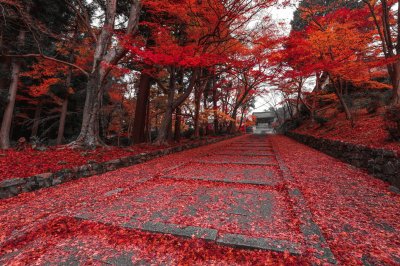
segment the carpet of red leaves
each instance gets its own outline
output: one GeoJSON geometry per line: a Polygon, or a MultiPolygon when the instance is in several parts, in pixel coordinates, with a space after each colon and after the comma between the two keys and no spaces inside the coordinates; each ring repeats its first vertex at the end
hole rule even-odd
{"type": "MultiPolygon", "coordinates": [[[[166,235],[145,233],[116,226],[111,224],[77,220],[72,217],[78,214],[83,210],[92,209],[100,211],[103,206],[104,210],[118,196],[104,197],[105,193],[120,188],[124,189],[123,194],[139,190],[146,179],[161,176],[166,169],[202,156],[214,149],[218,150],[228,146],[232,139],[213,145],[199,148],[159,158],[145,163],[103,174],[62,184],[58,186],[18,195],[19,196],[0,201],[0,264],[9,265],[44,264],[58,262],[68,259],[71,253],[80,265],[97,265],[107,261],[109,257],[113,257],[115,252],[120,254],[127,253],[130,258],[139,264],[166,265],[305,265],[305,257],[294,256],[287,253],[279,253],[267,251],[247,250],[240,250],[223,246],[197,239],[187,239],[166,235]]],[[[158,208],[159,202],[155,201],[147,208],[158,208]]],[[[288,240],[292,234],[288,231],[288,240]]],[[[126,205],[132,204],[127,200],[126,205]]],[[[220,199],[225,196],[219,195],[220,199]]]]}
{"type": "Polygon", "coordinates": [[[354,129],[346,118],[344,113],[340,113],[334,118],[330,118],[328,122],[324,126],[320,126],[316,123],[312,123],[310,120],[306,120],[301,126],[293,131],[301,134],[310,135],[323,138],[343,141],[355,144],[363,145],[374,148],[383,148],[396,151],[400,155],[400,142],[392,142],[388,141],[388,132],[385,130],[383,113],[384,109],[375,114],[369,114],[364,108],[363,110],[359,110],[355,116],[355,125],[354,129]]]}
{"type": "MultiPolygon", "coordinates": [[[[69,260],[82,265],[96,265],[107,263],[114,264],[110,260],[121,254],[139,264],[178,265],[310,265],[310,258],[306,256],[294,256],[287,253],[276,253],[267,251],[243,250],[221,246],[198,239],[186,239],[169,235],[147,233],[118,226],[114,221],[120,219],[112,214],[124,212],[123,206],[131,206],[130,212],[135,210],[134,194],[153,189],[158,184],[159,190],[141,195],[157,195],[158,199],[150,200],[143,203],[149,212],[164,210],[173,199],[178,210],[186,204],[179,197],[191,197],[190,191],[195,191],[200,182],[183,180],[179,181],[161,179],[167,169],[203,156],[211,152],[226,149],[234,140],[229,140],[217,144],[163,157],[141,164],[96,176],[73,181],[54,187],[20,195],[11,199],[0,200],[0,265],[54,264],[69,260]],[[89,210],[102,215],[107,219],[103,222],[78,220],[72,217],[89,210]],[[162,190],[169,185],[176,185],[177,193],[169,194],[162,190]],[[106,196],[107,192],[119,189],[124,189],[116,195],[106,196]]],[[[295,179],[290,186],[299,188],[304,196],[315,221],[321,229],[330,247],[341,265],[359,265],[366,262],[376,265],[397,265],[400,260],[400,225],[397,220],[400,209],[400,196],[389,191],[387,184],[321,153],[282,136],[272,137],[272,142],[295,179]]],[[[229,203],[233,196],[223,192],[224,184],[209,184],[205,186],[215,192],[216,203],[222,200],[220,204],[212,204],[207,207],[218,209],[229,203]]],[[[291,228],[296,225],[283,220],[281,225],[277,224],[270,232],[263,232],[263,236],[278,236],[274,229],[279,229],[279,238],[292,239],[297,232],[291,228]]],[[[215,224],[218,217],[210,215],[210,219],[205,219],[204,213],[200,213],[189,222],[199,225],[210,223],[227,231],[236,230],[235,225],[231,228],[224,224],[215,224]]],[[[283,203],[276,205],[289,214],[285,202],[285,196],[283,192],[281,196],[275,197],[283,203]]],[[[171,216],[172,222],[181,223],[188,222],[177,216],[171,216]]],[[[250,185],[234,185],[238,189],[248,189],[250,185]]],[[[196,166],[192,170],[196,174],[196,166]]],[[[223,167],[237,167],[231,165],[223,167]]],[[[280,193],[279,186],[276,191],[280,193]]]]}
{"type": "Polygon", "coordinates": [[[344,265],[360,265],[366,261],[365,265],[400,265],[400,226],[399,222],[400,204],[400,196],[390,191],[387,184],[361,171],[299,143],[282,136],[276,136],[271,139],[279,151],[286,165],[290,170],[295,180],[294,185],[300,189],[307,201],[316,222],[322,230],[327,241],[336,258],[344,265]]]}
{"type": "MultiPolygon", "coordinates": [[[[38,174],[50,172],[54,172],[65,169],[83,165],[93,162],[100,163],[127,156],[131,156],[142,153],[165,148],[167,146],[159,146],[142,144],[140,145],[136,145],[126,148],[110,147],[102,148],[98,148],[95,150],[84,150],[72,149],[65,147],[49,147],[46,151],[41,151],[28,148],[22,151],[17,151],[13,149],[2,151],[0,151],[0,182],[7,179],[14,178],[20,178],[32,176],[38,174]]],[[[171,147],[178,144],[175,143],[167,147],[171,147]]],[[[188,142],[186,139],[181,145],[188,142]]]]}

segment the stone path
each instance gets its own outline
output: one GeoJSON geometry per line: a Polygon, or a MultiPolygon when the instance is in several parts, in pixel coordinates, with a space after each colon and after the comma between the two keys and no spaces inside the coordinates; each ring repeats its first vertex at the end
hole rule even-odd
{"type": "MultiPolygon", "coordinates": [[[[134,247],[128,250],[102,246],[101,241],[90,238],[80,226],[81,223],[89,223],[117,231],[130,230],[159,235],[172,235],[177,237],[177,242],[187,239],[202,241],[218,246],[228,246],[237,249],[245,249],[270,251],[292,256],[313,258],[321,264],[337,264],[337,259],[331,250],[320,227],[315,223],[312,212],[308,207],[307,202],[270,138],[259,136],[246,136],[200,149],[196,152],[184,152],[177,155],[167,156],[148,163],[80,181],[78,185],[64,184],[45,192],[32,193],[20,199],[10,199],[1,203],[0,215],[4,230],[0,237],[1,243],[0,264],[26,261],[41,264],[49,263],[48,257],[53,259],[52,263],[67,265],[77,265],[91,261],[115,265],[130,265],[132,258],[137,258],[137,265],[160,264],[152,258],[143,259],[140,253],[141,247],[134,247]],[[46,246],[52,231],[58,231],[60,224],[68,224],[65,236],[55,242],[55,246],[46,246]],[[91,240],[99,247],[99,252],[84,251],[91,240]],[[32,216],[25,219],[24,213],[32,216]],[[18,226],[11,225],[18,220],[18,226]],[[44,252],[36,254],[36,249],[44,252]],[[77,240],[84,235],[84,240],[77,240]],[[45,233],[37,229],[42,228],[45,233]]],[[[173,258],[163,252],[163,260],[165,264],[175,264],[173,258]]]]}

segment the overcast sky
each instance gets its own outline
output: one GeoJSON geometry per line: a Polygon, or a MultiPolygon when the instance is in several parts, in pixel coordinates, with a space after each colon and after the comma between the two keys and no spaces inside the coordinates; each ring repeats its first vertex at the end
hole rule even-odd
{"type": "MultiPolygon", "coordinates": [[[[291,7],[279,8],[272,8],[270,12],[271,16],[277,23],[281,23],[285,25],[285,28],[281,30],[289,34],[290,30],[290,23],[293,18],[293,14],[295,10],[295,6],[289,6],[291,7]]],[[[269,100],[267,96],[265,97],[258,97],[256,100],[256,108],[253,112],[261,112],[265,110],[270,108],[270,104],[268,102],[269,100]]]]}

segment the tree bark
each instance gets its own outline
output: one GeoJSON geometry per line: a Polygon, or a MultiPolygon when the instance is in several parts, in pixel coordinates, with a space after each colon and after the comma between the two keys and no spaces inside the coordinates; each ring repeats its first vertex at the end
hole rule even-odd
{"type": "Polygon", "coordinates": [[[395,105],[400,104],[400,62],[395,62],[397,63],[393,64],[393,68],[391,77],[393,88],[392,100],[392,104],[395,105]]]}
{"type": "MultiPolygon", "coordinates": [[[[98,38],[97,38],[92,70],[88,77],[88,82],[86,88],[86,96],[83,114],[83,119],[80,133],[76,141],[71,145],[81,147],[93,147],[103,145],[99,135],[99,113],[102,94],[102,86],[111,70],[110,65],[116,65],[125,56],[128,51],[125,47],[120,46],[119,44],[114,47],[110,48],[116,16],[117,0],[108,0],[105,15],[105,21],[102,27],[98,38]]],[[[125,35],[131,35],[137,31],[141,6],[141,2],[137,0],[132,3],[126,31],[125,30],[125,35]]]]}
{"type": "Polygon", "coordinates": [[[175,118],[174,135],[174,139],[176,142],[180,142],[181,140],[181,114],[181,109],[179,106],[177,109],[176,107],[175,116],[176,116],[175,118]]]}
{"type": "MultiPolygon", "coordinates": [[[[65,86],[66,92],[65,97],[62,103],[60,117],[58,132],[57,136],[56,145],[61,145],[63,141],[64,137],[65,125],[68,108],[69,98],[69,88],[71,84],[72,76],[72,68],[69,68],[69,70],[65,84],[65,86]]],[[[72,60],[72,54],[71,56],[71,62],[72,60]]]]}
{"type": "Polygon", "coordinates": [[[93,148],[97,146],[103,145],[103,143],[100,139],[99,134],[99,101],[101,85],[99,75],[99,71],[96,73],[91,75],[89,79],[88,83],[86,87],[86,96],[83,114],[83,117],[80,134],[75,142],[75,145],[82,146],[88,148],[93,148]]]}
{"type": "Polygon", "coordinates": [[[200,134],[199,120],[200,109],[201,95],[202,95],[200,86],[196,86],[198,87],[195,90],[195,98],[194,100],[195,104],[194,123],[194,137],[197,138],[198,138],[200,134]]]}
{"type": "MultiPolygon", "coordinates": [[[[8,149],[10,146],[10,132],[15,104],[18,87],[19,77],[21,69],[21,62],[16,58],[12,58],[11,69],[12,72],[11,77],[11,81],[9,89],[8,101],[5,108],[1,126],[0,131],[0,149],[8,149]]],[[[22,46],[25,40],[25,31],[21,30],[18,36],[18,42],[19,46],[22,46]]]]}
{"type": "Polygon", "coordinates": [[[145,130],[146,124],[146,118],[149,114],[147,113],[149,101],[151,82],[151,78],[146,72],[142,71],[139,84],[137,99],[135,111],[135,114],[132,137],[135,144],[142,143],[146,141],[146,134],[145,130]]]}
{"type": "Polygon", "coordinates": [[[333,84],[335,88],[335,92],[338,97],[341,104],[345,112],[347,120],[349,120],[351,124],[352,127],[354,127],[354,120],[350,110],[344,98],[343,97],[343,86],[342,82],[339,77],[339,79],[337,82],[333,81],[333,84]]]}
{"type": "Polygon", "coordinates": [[[171,69],[170,85],[168,89],[168,97],[166,111],[162,119],[162,120],[156,141],[156,143],[160,145],[166,143],[168,136],[168,130],[170,127],[170,123],[172,123],[172,117],[173,111],[181,105],[189,96],[193,90],[197,80],[198,74],[198,69],[194,70],[190,79],[189,84],[184,93],[174,100],[175,94],[175,71],[171,69]]]}
{"type": "Polygon", "coordinates": [[[219,134],[219,127],[218,114],[218,110],[217,101],[218,103],[217,94],[217,89],[214,85],[213,91],[212,89],[213,97],[213,105],[214,121],[213,120],[214,126],[214,134],[219,134]]]}
{"type": "Polygon", "coordinates": [[[158,134],[156,142],[158,144],[163,144],[167,141],[172,121],[172,116],[174,109],[175,86],[175,70],[172,66],[171,70],[168,90],[168,94],[166,110],[163,117],[158,134]]]}
{"type": "Polygon", "coordinates": [[[67,114],[69,98],[68,100],[68,94],[65,99],[63,101],[61,110],[59,126],[58,131],[56,143],[57,145],[61,145],[63,141],[64,138],[65,124],[67,114]]]}
{"type": "Polygon", "coordinates": [[[230,121],[228,129],[228,133],[232,134],[236,132],[236,123],[237,113],[237,109],[234,109],[234,110],[231,117],[232,119],[232,121],[230,121]]]}
{"type": "Polygon", "coordinates": [[[40,98],[39,101],[35,109],[34,119],[32,128],[31,137],[37,137],[38,133],[39,127],[40,118],[42,110],[42,104],[40,98]]]}
{"type": "MultiPolygon", "coordinates": [[[[176,109],[175,114],[175,118],[174,135],[174,139],[176,142],[180,142],[181,140],[181,131],[182,115],[182,111],[180,106],[179,105],[176,109]]],[[[184,78],[182,70],[180,70],[178,74],[178,92],[179,94],[183,93],[183,78],[184,78]]]]}

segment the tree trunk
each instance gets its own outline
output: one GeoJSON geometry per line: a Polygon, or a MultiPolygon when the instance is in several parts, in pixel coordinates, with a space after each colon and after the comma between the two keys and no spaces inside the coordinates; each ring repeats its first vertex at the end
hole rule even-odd
{"type": "Polygon", "coordinates": [[[165,144],[169,136],[169,130],[171,126],[172,120],[172,116],[174,109],[175,86],[175,71],[172,67],[170,77],[170,83],[168,89],[168,96],[166,110],[162,119],[162,120],[158,134],[156,141],[156,143],[160,145],[165,144]]]}
{"type": "Polygon", "coordinates": [[[61,145],[63,141],[64,138],[65,124],[67,114],[69,98],[68,100],[68,94],[63,101],[61,110],[59,126],[58,131],[56,144],[59,145],[61,145]]]}
{"type": "Polygon", "coordinates": [[[218,112],[218,108],[217,103],[218,102],[217,95],[217,88],[213,88],[213,92],[212,90],[213,96],[213,105],[214,121],[213,120],[214,126],[214,134],[218,134],[219,132],[218,112]]]}
{"type": "MultiPolygon", "coordinates": [[[[64,138],[65,124],[68,108],[69,98],[68,100],[69,94],[69,88],[71,84],[72,76],[72,68],[70,68],[67,77],[65,84],[65,86],[66,92],[65,97],[62,103],[60,117],[58,132],[57,136],[56,145],[61,145],[63,141],[64,138]]],[[[71,60],[72,62],[73,58],[72,52],[71,55],[70,62],[71,60]]]]}
{"type": "Polygon", "coordinates": [[[237,109],[234,109],[231,118],[232,116],[233,121],[230,121],[228,131],[228,133],[232,134],[236,132],[236,123],[237,113],[237,109]]]}
{"type": "MultiPolygon", "coordinates": [[[[175,116],[176,114],[175,121],[174,140],[178,142],[182,141],[181,140],[181,131],[182,115],[182,111],[180,106],[179,105],[176,109],[175,116]]],[[[182,70],[181,69],[178,73],[178,86],[179,84],[178,92],[180,95],[183,91],[183,80],[184,78],[182,70]]]]}
{"type": "MultiPolygon", "coordinates": [[[[99,136],[99,112],[102,94],[102,86],[112,68],[107,65],[117,65],[120,60],[125,56],[128,51],[126,48],[118,44],[114,46],[110,45],[112,39],[117,10],[117,0],[106,0],[105,20],[96,42],[92,69],[91,73],[89,74],[86,92],[86,97],[83,115],[83,119],[80,133],[77,140],[71,145],[81,147],[93,147],[103,145],[103,144],[99,136]]],[[[132,1],[129,18],[125,32],[126,36],[134,34],[137,31],[141,6],[141,2],[138,0],[132,1]]]]}
{"type": "Polygon", "coordinates": [[[194,122],[194,137],[197,138],[198,138],[200,134],[199,129],[200,129],[199,124],[200,105],[201,99],[201,91],[200,93],[201,88],[198,86],[195,93],[195,100],[194,98],[195,103],[195,107],[194,122]]]}
{"type": "Polygon", "coordinates": [[[42,110],[42,104],[40,99],[35,109],[34,119],[32,128],[31,137],[37,137],[38,133],[39,127],[40,118],[42,110]]]}
{"type": "MultiPolygon", "coordinates": [[[[17,92],[19,79],[19,75],[21,70],[21,63],[19,59],[13,58],[11,65],[11,70],[12,72],[11,77],[11,81],[9,89],[8,101],[5,108],[4,112],[1,126],[0,131],[0,149],[8,149],[10,146],[10,132],[12,121],[17,92]]],[[[22,46],[25,40],[25,32],[21,30],[18,36],[18,40],[19,46],[22,46]]]]}
{"type": "Polygon", "coordinates": [[[103,143],[100,139],[99,134],[99,97],[102,95],[100,91],[101,89],[101,81],[99,71],[96,71],[94,74],[90,75],[89,80],[86,87],[86,96],[83,114],[83,119],[80,133],[74,145],[88,148],[92,148],[103,145],[103,143]]]}
{"type": "Polygon", "coordinates": [[[343,97],[343,87],[342,82],[340,79],[337,83],[333,81],[333,84],[335,88],[335,92],[338,97],[341,104],[344,109],[346,116],[347,120],[349,120],[351,124],[352,127],[354,127],[354,122],[353,117],[349,108],[346,102],[343,97]]]}
{"type": "Polygon", "coordinates": [[[146,127],[146,117],[150,114],[147,114],[149,99],[151,83],[151,77],[143,71],[142,72],[140,79],[135,112],[133,133],[132,137],[135,144],[145,142],[146,138],[145,125],[146,127]]]}
{"type": "Polygon", "coordinates": [[[182,141],[181,140],[181,109],[179,106],[176,110],[175,115],[176,115],[175,119],[174,134],[174,140],[178,142],[182,141]]]}
{"type": "Polygon", "coordinates": [[[400,62],[396,62],[393,66],[392,77],[391,76],[393,88],[392,100],[392,104],[395,105],[400,104],[400,62]]]}
{"type": "Polygon", "coordinates": [[[170,123],[172,123],[172,117],[173,111],[181,105],[189,96],[192,92],[197,80],[199,72],[199,68],[194,70],[190,79],[189,84],[184,93],[178,97],[174,101],[175,93],[175,71],[173,68],[171,71],[170,85],[168,91],[168,99],[167,103],[166,112],[163,117],[156,143],[160,145],[161,144],[165,143],[168,137],[168,129],[171,128],[170,123]]]}

